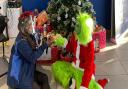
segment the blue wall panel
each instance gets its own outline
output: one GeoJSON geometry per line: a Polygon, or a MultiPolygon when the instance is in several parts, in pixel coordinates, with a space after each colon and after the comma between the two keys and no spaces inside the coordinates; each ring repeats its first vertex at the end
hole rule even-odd
{"type": "Polygon", "coordinates": [[[46,9],[47,5],[49,1],[50,0],[22,0],[22,3],[23,11],[33,11],[34,9],[38,9],[39,11],[39,12],[45,9],[46,9]]]}
{"type": "Polygon", "coordinates": [[[97,23],[98,23],[104,26],[105,28],[110,29],[111,27],[111,0],[89,0],[94,4],[94,8],[96,12],[97,23]]]}

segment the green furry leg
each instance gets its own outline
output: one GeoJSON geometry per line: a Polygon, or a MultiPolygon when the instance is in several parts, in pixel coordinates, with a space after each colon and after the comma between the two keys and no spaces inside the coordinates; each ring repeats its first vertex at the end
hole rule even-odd
{"type": "MultiPolygon", "coordinates": [[[[59,61],[55,62],[52,66],[52,72],[54,77],[56,81],[64,87],[64,89],[68,89],[69,87],[69,83],[72,78],[74,78],[76,81],[76,89],[79,89],[82,81],[83,72],[81,70],[74,68],[71,64],[71,63],[66,62],[62,61],[59,61]]],[[[93,78],[90,82],[89,87],[89,89],[100,89],[99,85],[93,78]]]]}
{"type": "Polygon", "coordinates": [[[71,72],[75,70],[76,69],[72,67],[70,63],[66,62],[59,61],[55,62],[52,66],[52,69],[53,75],[56,81],[59,83],[66,89],[70,86],[69,85],[70,80],[73,76],[73,72],[71,72]]]}
{"type": "Polygon", "coordinates": [[[82,81],[83,71],[79,70],[80,69],[75,69],[75,71],[73,73],[73,77],[76,81],[76,89],[79,89],[82,81]]]}

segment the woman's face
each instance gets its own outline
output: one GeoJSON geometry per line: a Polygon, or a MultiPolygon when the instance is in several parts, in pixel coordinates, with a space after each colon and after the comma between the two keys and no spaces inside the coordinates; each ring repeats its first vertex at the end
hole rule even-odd
{"type": "Polygon", "coordinates": [[[33,33],[32,25],[32,23],[33,22],[29,21],[26,27],[26,29],[30,35],[31,34],[33,33]]]}

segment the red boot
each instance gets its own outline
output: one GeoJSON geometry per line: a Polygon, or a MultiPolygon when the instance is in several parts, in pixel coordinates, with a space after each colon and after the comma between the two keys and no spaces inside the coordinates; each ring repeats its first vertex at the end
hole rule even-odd
{"type": "Polygon", "coordinates": [[[98,80],[99,86],[100,84],[103,89],[104,89],[104,88],[109,81],[109,79],[101,79],[103,80],[98,80]]]}

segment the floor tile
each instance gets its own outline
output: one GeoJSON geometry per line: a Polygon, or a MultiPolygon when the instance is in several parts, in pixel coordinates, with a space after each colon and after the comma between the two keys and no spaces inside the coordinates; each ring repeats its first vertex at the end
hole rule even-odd
{"type": "Polygon", "coordinates": [[[0,89],[9,89],[7,85],[6,86],[6,82],[4,85],[0,86],[0,89]]]}
{"type": "Polygon", "coordinates": [[[128,50],[128,42],[124,44],[119,47],[118,46],[118,50],[128,50]]]}
{"type": "Polygon", "coordinates": [[[95,61],[99,62],[97,61],[102,62],[107,61],[113,59],[117,59],[118,57],[117,53],[116,52],[118,51],[114,50],[109,50],[111,51],[97,53],[95,54],[95,58],[96,60],[95,61]]]}
{"type": "Polygon", "coordinates": [[[1,75],[6,72],[8,71],[8,64],[5,60],[5,59],[0,58],[0,75],[1,75]]]}
{"type": "Polygon", "coordinates": [[[1,86],[5,86],[7,80],[7,76],[4,76],[0,78],[0,89],[1,89],[1,86]]]}
{"type": "Polygon", "coordinates": [[[128,54],[128,50],[119,50],[117,54],[119,56],[119,60],[124,61],[128,61],[128,56],[127,58],[128,54]]]}
{"type": "Polygon", "coordinates": [[[127,73],[128,75],[128,61],[121,61],[121,63],[124,69],[127,73]]]}
{"type": "Polygon", "coordinates": [[[120,62],[116,60],[108,60],[110,61],[102,62],[96,62],[96,75],[118,75],[127,74],[124,69],[120,62]]]}

